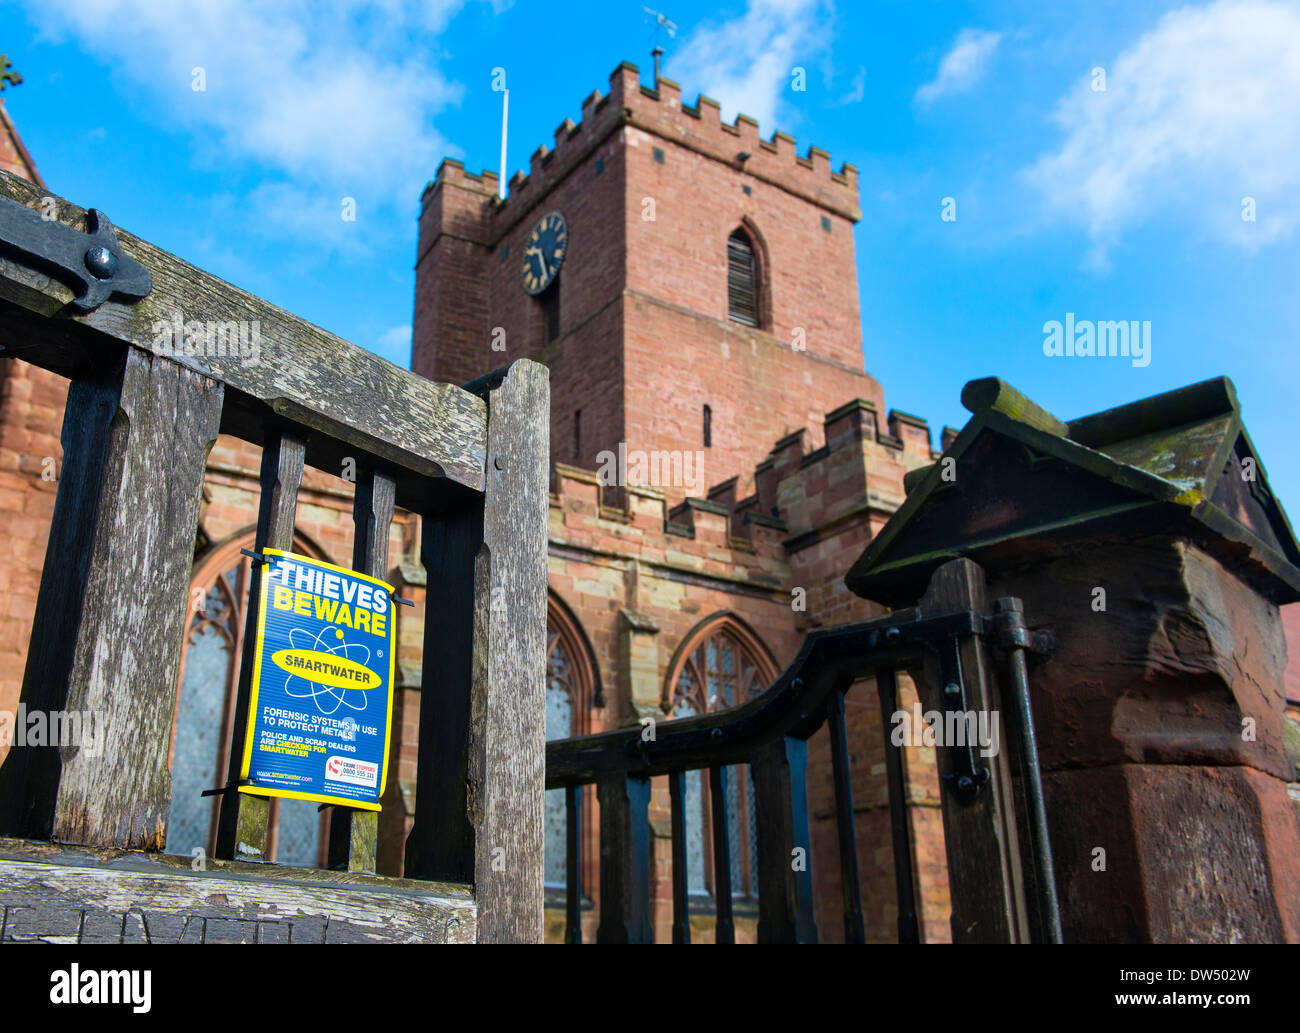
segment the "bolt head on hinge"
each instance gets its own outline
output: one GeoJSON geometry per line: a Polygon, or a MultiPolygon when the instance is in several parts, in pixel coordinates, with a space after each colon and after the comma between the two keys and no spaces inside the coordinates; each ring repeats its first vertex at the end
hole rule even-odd
{"type": "Polygon", "coordinates": [[[111,250],[103,246],[94,246],[85,251],[84,262],[86,267],[97,279],[104,280],[111,279],[116,273],[119,267],[117,258],[111,250]]]}

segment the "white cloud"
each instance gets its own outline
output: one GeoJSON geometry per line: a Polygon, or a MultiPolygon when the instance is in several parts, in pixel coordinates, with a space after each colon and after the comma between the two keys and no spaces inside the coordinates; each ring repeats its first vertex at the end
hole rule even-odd
{"type": "Polygon", "coordinates": [[[72,37],[86,50],[146,89],[168,118],[192,132],[205,159],[261,163],[299,183],[317,185],[345,194],[371,188],[387,202],[411,203],[443,154],[456,152],[432,127],[435,114],[460,100],[461,88],[440,75],[419,40],[444,28],[464,0],[383,0],[379,3],[339,0],[326,4],[302,0],[185,0],[42,0],[37,21],[43,32],[57,39],[72,37]],[[195,68],[203,69],[206,91],[193,90],[195,68]]]}
{"type": "Polygon", "coordinates": [[[852,86],[850,90],[839,98],[838,104],[845,105],[859,103],[864,99],[865,93],[866,68],[860,65],[852,81],[852,86]]]}
{"type": "Polygon", "coordinates": [[[941,61],[935,78],[918,89],[915,98],[918,103],[929,104],[947,94],[963,92],[969,89],[982,77],[1002,38],[1000,33],[968,28],[959,33],[952,47],[941,61]]]}
{"type": "Polygon", "coordinates": [[[790,101],[794,67],[804,67],[808,79],[817,58],[830,47],[829,6],[822,0],[750,0],[744,14],[725,22],[707,23],[696,28],[668,58],[664,73],[680,83],[689,98],[701,93],[720,101],[723,118],[730,122],[738,112],[757,119],[764,136],[794,123],[794,111],[790,101]]]}
{"type": "Polygon", "coordinates": [[[1105,265],[1107,252],[1127,230],[1163,210],[1175,212],[1222,237],[1252,248],[1291,235],[1300,219],[1300,139],[1300,10],[1294,5],[1263,0],[1221,1],[1205,7],[1188,7],[1166,14],[1149,33],[1105,65],[1105,92],[1094,92],[1090,74],[1058,102],[1055,119],[1067,135],[1059,150],[1042,155],[1026,175],[1056,214],[1085,226],[1093,243],[1092,262],[1105,265]],[[1242,221],[1242,199],[1255,198],[1257,222],[1242,221]]]}
{"type": "Polygon", "coordinates": [[[409,365],[412,340],[412,324],[405,324],[390,328],[382,333],[379,337],[374,351],[398,365],[405,367],[409,365]]]}

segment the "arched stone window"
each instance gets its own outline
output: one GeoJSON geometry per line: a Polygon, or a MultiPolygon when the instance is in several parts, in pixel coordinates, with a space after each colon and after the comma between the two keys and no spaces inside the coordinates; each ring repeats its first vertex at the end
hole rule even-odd
{"type": "MultiPolygon", "coordinates": [[[[211,857],[214,852],[220,796],[202,797],[203,791],[226,785],[231,747],[242,750],[243,738],[233,728],[234,708],[245,629],[252,560],[240,551],[254,546],[255,532],[250,529],[204,551],[196,560],[191,581],[190,610],[184,639],[169,761],[172,773],[172,792],[165,850],[169,853],[192,857],[196,847],[211,857]]],[[[313,801],[270,798],[269,860],[284,864],[316,867],[324,865],[327,840],[323,813],[313,801]]],[[[303,537],[296,537],[291,551],[327,560],[325,553],[303,537]]]]}
{"type": "MultiPolygon", "coordinates": [[[[761,693],[778,677],[778,667],[761,640],[738,616],[725,612],[707,618],[688,634],[677,651],[665,681],[662,708],[674,718],[711,713],[743,704],[761,693]]],[[[726,767],[723,782],[727,799],[732,891],[735,897],[757,899],[757,837],[753,786],[748,765],[726,767]]],[[[701,770],[687,772],[685,809],[687,880],[689,893],[713,895],[712,806],[707,778],[701,770]]]]}
{"type": "MultiPolygon", "coordinates": [[[[592,733],[593,708],[604,705],[598,669],[589,641],[571,611],[554,593],[548,593],[547,627],[548,641],[546,687],[546,737],[548,741],[592,733]]],[[[562,887],[566,881],[566,817],[564,793],[562,789],[547,790],[545,802],[545,838],[544,883],[562,887]]],[[[595,827],[588,807],[583,807],[583,838],[595,827]]],[[[584,886],[590,885],[584,877],[584,886]]]]}

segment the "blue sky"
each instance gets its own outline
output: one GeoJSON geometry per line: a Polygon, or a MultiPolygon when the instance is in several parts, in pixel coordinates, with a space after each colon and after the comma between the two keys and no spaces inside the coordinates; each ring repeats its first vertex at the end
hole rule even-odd
{"type": "MultiPolygon", "coordinates": [[[[719,5],[656,0],[676,25],[664,68],[692,102],[701,91],[759,120],[765,138],[778,128],[860,169],[862,220],[856,230],[865,366],[884,386],[887,404],[927,418],[933,429],[965,422],[958,394],[967,379],[997,373],[1064,419],[1224,373],[1233,377],[1274,488],[1292,512],[1300,511],[1300,459],[1295,448],[1300,300],[1300,4],[1290,0],[1200,3],[874,2],[771,0],[719,5]],[[1151,321],[1151,363],[1044,356],[1044,322],[1077,319],[1151,321]],[[955,199],[956,221],[943,220],[944,198],[955,199]],[[1255,221],[1242,220],[1244,198],[1253,198],[1255,221]],[[804,68],[806,90],[795,91],[793,69],[804,68]]],[[[472,171],[498,165],[500,95],[491,91],[493,69],[505,68],[510,95],[510,171],[521,168],[564,118],[580,119],[582,99],[624,58],[640,65],[648,83],[653,28],[639,3],[265,1],[196,4],[153,0],[44,0],[0,6],[0,46],[26,81],[4,92],[7,106],[50,188],[189,260],[404,366],[408,362],[418,195],[444,155],[461,158],[472,171]],[[356,222],[341,219],[342,198],[356,198],[356,222]]]]}

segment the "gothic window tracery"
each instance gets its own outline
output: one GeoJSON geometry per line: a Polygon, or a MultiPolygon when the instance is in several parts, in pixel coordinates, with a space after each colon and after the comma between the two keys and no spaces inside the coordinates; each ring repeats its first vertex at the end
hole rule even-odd
{"type": "MultiPolygon", "coordinates": [[[[546,735],[547,741],[587,734],[591,731],[592,708],[603,704],[599,687],[599,675],[584,634],[574,617],[556,597],[551,594],[548,598],[547,628],[546,735]]],[[[544,884],[562,887],[566,881],[566,831],[567,823],[564,790],[554,789],[546,792],[545,815],[544,884]]],[[[583,820],[584,837],[591,818],[584,806],[583,820]]]]}
{"type": "MultiPolygon", "coordinates": [[[[683,643],[666,685],[664,707],[674,718],[711,713],[741,705],[763,692],[777,676],[777,668],[763,644],[743,622],[729,613],[707,618],[683,643]]],[[[754,792],[748,765],[725,767],[723,783],[729,820],[727,828],[733,897],[757,899],[757,849],[754,792]]],[[[703,770],[688,771],[685,789],[687,878],[689,893],[713,895],[715,885],[712,846],[712,808],[708,780],[703,770]]]]}

